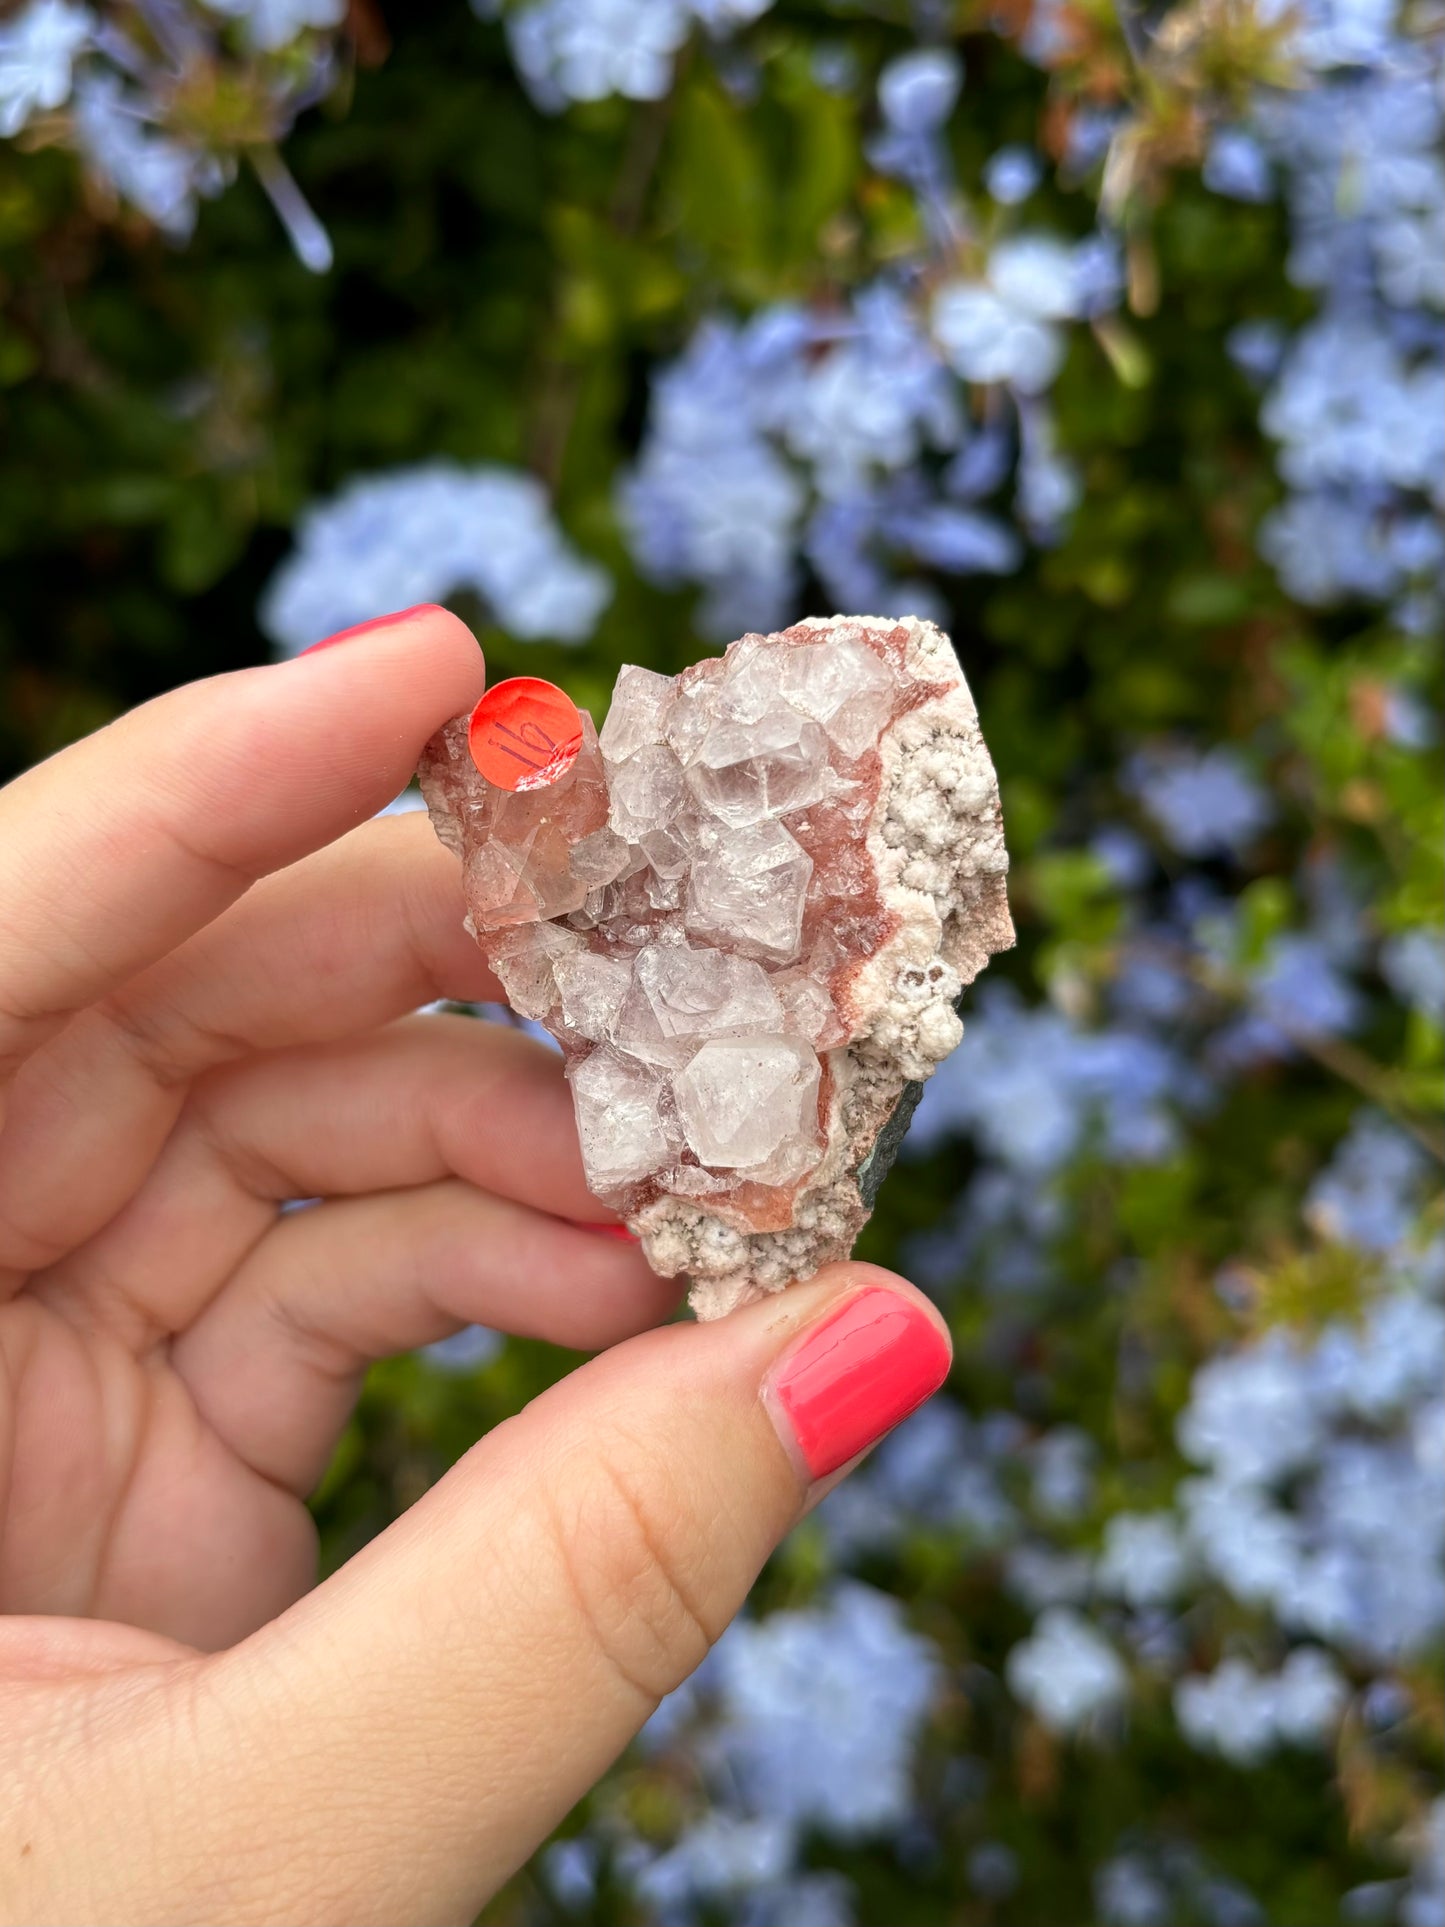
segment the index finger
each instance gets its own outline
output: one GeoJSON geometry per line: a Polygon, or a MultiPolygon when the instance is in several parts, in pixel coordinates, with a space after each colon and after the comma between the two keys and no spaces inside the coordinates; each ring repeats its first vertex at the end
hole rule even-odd
{"type": "Polygon", "coordinates": [[[465,624],[445,610],[425,604],[338,639],[342,646],[192,684],[158,697],[23,775],[0,792],[0,1075],[7,1074],[67,1018],[161,956],[232,903],[259,877],[290,864],[374,814],[406,784],[425,740],[446,720],[474,704],[486,680],[480,650],[465,624]]]}

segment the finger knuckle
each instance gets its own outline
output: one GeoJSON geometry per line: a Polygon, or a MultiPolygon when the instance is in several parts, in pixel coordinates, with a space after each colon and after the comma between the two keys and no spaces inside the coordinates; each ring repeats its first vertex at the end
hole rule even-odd
{"type": "Polygon", "coordinates": [[[652,1702],[662,1699],[696,1669],[723,1628],[711,1625],[704,1579],[704,1539],[675,1480],[629,1442],[593,1454],[582,1476],[565,1479],[566,1496],[553,1503],[560,1552],[584,1630],[607,1665],[627,1686],[652,1702]]]}

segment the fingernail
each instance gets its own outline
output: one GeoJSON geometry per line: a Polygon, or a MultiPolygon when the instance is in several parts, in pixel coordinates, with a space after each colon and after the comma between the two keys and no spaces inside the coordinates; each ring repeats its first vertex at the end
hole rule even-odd
{"type": "Polygon", "coordinates": [[[424,615],[438,612],[438,605],[423,603],[395,612],[385,614],[342,630],[320,640],[299,653],[303,655],[316,653],[385,627],[395,626],[424,615]]]}
{"type": "Polygon", "coordinates": [[[595,1235],[633,1243],[639,1242],[633,1233],[623,1224],[600,1224],[583,1224],[578,1227],[595,1235]]]}
{"type": "Polygon", "coordinates": [[[764,1387],[764,1402],[785,1443],[795,1448],[812,1480],[824,1478],[877,1441],[940,1387],[947,1375],[952,1358],[947,1340],[919,1303],[884,1288],[872,1286],[851,1297],[792,1346],[774,1366],[764,1387]]]}

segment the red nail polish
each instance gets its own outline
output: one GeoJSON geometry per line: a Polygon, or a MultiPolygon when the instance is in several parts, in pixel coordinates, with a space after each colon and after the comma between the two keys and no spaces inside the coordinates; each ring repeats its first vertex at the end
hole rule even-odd
{"type": "Polygon", "coordinates": [[[817,1480],[838,1469],[898,1424],[945,1381],[951,1362],[950,1346],[934,1322],[917,1303],[885,1288],[873,1287],[856,1294],[815,1327],[806,1332],[774,1368],[764,1394],[775,1423],[783,1418],[812,1479],[817,1480]]]}
{"type": "Polygon", "coordinates": [[[636,1244],[638,1241],[625,1225],[620,1224],[583,1224],[578,1227],[596,1235],[636,1244]]]}
{"type": "Polygon", "coordinates": [[[382,628],[396,626],[424,615],[438,612],[438,606],[424,603],[395,612],[388,613],[342,630],[320,640],[299,653],[303,655],[316,653],[382,628]]]}

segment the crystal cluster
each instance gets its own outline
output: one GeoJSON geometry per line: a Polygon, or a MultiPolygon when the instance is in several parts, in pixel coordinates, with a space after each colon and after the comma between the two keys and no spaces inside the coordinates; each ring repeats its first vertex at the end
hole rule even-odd
{"type": "Polygon", "coordinates": [[[516,1010],[547,1025],[564,1047],[589,1186],[625,1217],[658,1272],[690,1275],[698,1316],[713,1317],[849,1253],[916,1098],[918,1085],[962,1036],[955,1002],[992,953],[1012,943],[997,785],[967,688],[946,636],[918,619],[832,618],[744,639],[674,678],[624,666],[600,739],[584,716],[581,753],[555,784],[515,793],[488,784],[470,758],[466,717],[452,722],[427,746],[420,779],[440,837],[462,858],[470,923],[516,1010]]]}

